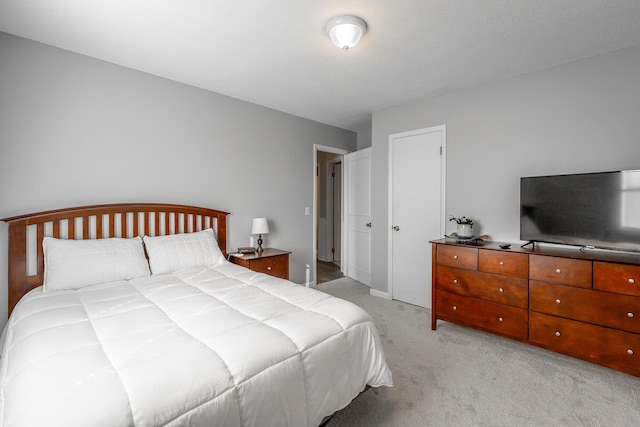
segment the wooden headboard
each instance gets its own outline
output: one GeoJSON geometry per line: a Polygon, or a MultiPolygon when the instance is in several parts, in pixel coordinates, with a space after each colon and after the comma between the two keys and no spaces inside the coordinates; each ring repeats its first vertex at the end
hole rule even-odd
{"type": "Polygon", "coordinates": [[[79,240],[118,237],[155,236],[193,232],[208,228],[213,228],[221,250],[226,258],[226,220],[227,212],[207,208],[172,204],[130,203],[87,206],[41,212],[2,219],[9,224],[8,237],[9,241],[8,288],[8,309],[9,315],[21,297],[34,288],[42,285],[44,277],[44,260],[42,242],[45,236],[79,240]]]}

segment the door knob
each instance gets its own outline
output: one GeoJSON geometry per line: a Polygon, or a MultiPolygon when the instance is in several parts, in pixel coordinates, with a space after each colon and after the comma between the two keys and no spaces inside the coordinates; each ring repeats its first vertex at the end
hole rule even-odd
{"type": "Polygon", "coordinates": [[[367,228],[368,226],[369,228],[373,225],[371,224],[373,223],[369,222],[365,224],[367,228]]]}
{"type": "Polygon", "coordinates": [[[398,231],[399,231],[400,227],[399,229],[399,226],[395,225],[397,226],[393,226],[393,230],[398,231]]]}

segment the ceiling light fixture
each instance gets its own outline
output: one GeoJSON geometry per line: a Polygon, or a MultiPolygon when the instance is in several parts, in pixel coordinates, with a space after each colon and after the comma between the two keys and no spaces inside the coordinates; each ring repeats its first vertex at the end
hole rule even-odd
{"type": "Polygon", "coordinates": [[[358,44],[361,38],[367,32],[367,25],[365,21],[358,17],[350,15],[342,15],[329,20],[325,27],[325,32],[336,46],[346,51],[358,44]]]}

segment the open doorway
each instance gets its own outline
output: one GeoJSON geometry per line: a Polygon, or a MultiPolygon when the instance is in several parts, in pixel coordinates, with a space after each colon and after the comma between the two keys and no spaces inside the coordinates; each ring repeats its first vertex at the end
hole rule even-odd
{"type": "Polygon", "coordinates": [[[343,155],[349,153],[345,150],[322,146],[315,146],[314,167],[315,176],[314,197],[314,243],[315,265],[312,283],[317,284],[336,279],[343,276],[342,261],[343,234],[342,229],[343,220],[342,203],[342,163],[343,155]]]}
{"type": "Polygon", "coordinates": [[[326,282],[342,277],[341,264],[342,191],[342,155],[331,153],[319,152],[318,201],[318,221],[318,231],[317,240],[318,244],[316,262],[317,280],[318,284],[326,282]],[[324,171],[324,176],[319,172],[324,171]]]}

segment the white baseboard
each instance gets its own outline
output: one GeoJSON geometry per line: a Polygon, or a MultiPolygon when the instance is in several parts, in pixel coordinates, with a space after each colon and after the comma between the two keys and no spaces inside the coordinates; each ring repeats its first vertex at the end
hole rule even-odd
{"type": "Polygon", "coordinates": [[[373,289],[370,289],[370,295],[381,298],[389,300],[391,300],[391,298],[388,292],[384,292],[373,289]]]}

